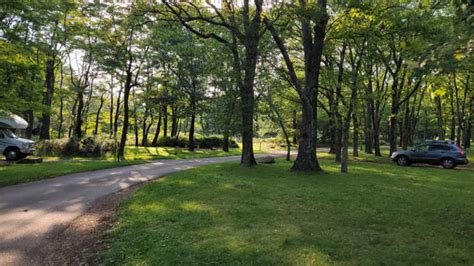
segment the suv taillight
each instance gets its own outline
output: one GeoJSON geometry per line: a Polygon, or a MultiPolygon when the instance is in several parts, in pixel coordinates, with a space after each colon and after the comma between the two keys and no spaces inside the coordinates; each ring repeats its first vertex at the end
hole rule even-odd
{"type": "Polygon", "coordinates": [[[456,144],[457,150],[458,148],[459,156],[461,157],[465,157],[465,153],[464,152],[459,146],[459,145],[456,144]]]}

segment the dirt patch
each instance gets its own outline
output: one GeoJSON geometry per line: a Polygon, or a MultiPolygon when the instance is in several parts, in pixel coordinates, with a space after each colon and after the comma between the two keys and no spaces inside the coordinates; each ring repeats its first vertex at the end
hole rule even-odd
{"type": "Polygon", "coordinates": [[[97,254],[106,248],[106,244],[104,241],[104,235],[106,231],[112,227],[116,217],[115,214],[117,208],[121,202],[148,182],[146,182],[128,188],[118,192],[101,198],[95,201],[86,213],[77,218],[63,230],[49,237],[41,247],[35,251],[32,257],[34,264],[45,265],[98,265],[97,254]]]}

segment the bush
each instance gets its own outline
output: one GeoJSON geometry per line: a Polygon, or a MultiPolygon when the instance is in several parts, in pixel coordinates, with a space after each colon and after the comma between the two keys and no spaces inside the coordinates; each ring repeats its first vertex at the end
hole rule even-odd
{"type": "Polygon", "coordinates": [[[181,148],[187,147],[188,143],[187,139],[183,137],[177,137],[179,138],[166,136],[167,137],[161,137],[158,139],[157,146],[162,147],[183,147],[181,148]]]}
{"type": "MultiPolygon", "coordinates": [[[[200,135],[196,135],[194,139],[195,148],[196,147],[203,149],[223,148],[223,137],[219,136],[210,136],[204,137],[200,135]]],[[[157,147],[180,147],[182,148],[189,147],[189,141],[188,137],[172,137],[166,136],[168,137],[160,137],[157,143],[157,147]]],[[[239,147],[236,141],[230,138],[229,148],[237,148],[239,147]]]]}
{"type": "Polygon", "coordinates": [[[201,140],[199,144],[199,148],[208,149],[216,148],[224,146],[223,145],[223,138],[221,137],[215,136],[211,136],[209,137],[205,137],[201,140]]]}
{"type": "Polygon", "coordinates": [[[37,151],[38,155],[59,156],[75,156],[73,155],[92,157],[97,157],[104,156],[108,153],[112,152],[114,146],[112,140],[103,138],[96,136],[83,139],[79,141],[74,138],[67,138],[51,140],[42,140],[37,143],[37,151]]]}

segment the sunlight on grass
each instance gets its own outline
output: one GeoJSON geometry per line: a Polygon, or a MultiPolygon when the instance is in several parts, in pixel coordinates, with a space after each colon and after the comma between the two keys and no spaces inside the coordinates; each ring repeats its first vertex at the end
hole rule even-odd
{"type": "Polygon", "coordinates": [[[206,166],[171,175],[144,187],[120,207],[117,224],[106,235],[111,248],[101,255],[101,261],[105,264],[214,264],[222,265],[235,264],[243,265],[258,264],[326,265],[339,264],[462,264],[469,265],[474,262],[472,237],[474,210],[474,203],[471,199],[474,192],[474,168],[450,170],[433,167],[399,167],[386,158],[379,163],[367,162],[351,162],[348,174],[339,173],[339,166],[329,157],[320,161],[326,173],[306,174],[289,171],[291,163],[281,160],[274,165],[260,165],[250,168],[241,167],[235,162],[206,166]]]}

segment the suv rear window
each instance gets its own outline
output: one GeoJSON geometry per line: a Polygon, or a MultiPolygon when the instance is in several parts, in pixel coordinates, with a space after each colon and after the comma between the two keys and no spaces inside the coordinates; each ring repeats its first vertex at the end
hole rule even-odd
{"type": "Polygon", "coordinates": [[[438,150],[447,151],[452,149],[448,146],[444,145],[430,145],[430,146],[429,150],[432,151],[436,151],[438,150]]]}

